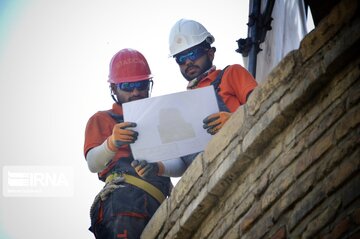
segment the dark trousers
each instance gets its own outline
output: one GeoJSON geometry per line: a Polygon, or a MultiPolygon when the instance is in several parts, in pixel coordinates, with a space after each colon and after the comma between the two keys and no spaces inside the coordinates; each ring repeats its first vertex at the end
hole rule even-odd
{"type": "Polygon", "coordinates": [[[113,239],[117,238],[128,239],[138,239],[147,223],[160,205],[158,201],[141,189],[126,183],[121,183],[119,188],[117,188],[107,196],[107,197],[103,202],[101,199],[96,202],[91,211],[91,226],[88,230],[92,231],[97,239],[113,239]]]}

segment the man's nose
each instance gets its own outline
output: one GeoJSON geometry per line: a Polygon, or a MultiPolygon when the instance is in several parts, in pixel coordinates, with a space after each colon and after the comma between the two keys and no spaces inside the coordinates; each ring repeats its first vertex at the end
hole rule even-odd
{"type": "Polygon", "coordinates": [[[184,64],[187,65],[193,65],[194,62],[190,59],[188,58],[186,59],[184,64]]]}
{"type": "Polygon", "coordinates": [[[132,92],[131,90],[131,94],[134,95],[139,95],[140,93],[140,91],[136,88],[134,88],[132,92]]]}

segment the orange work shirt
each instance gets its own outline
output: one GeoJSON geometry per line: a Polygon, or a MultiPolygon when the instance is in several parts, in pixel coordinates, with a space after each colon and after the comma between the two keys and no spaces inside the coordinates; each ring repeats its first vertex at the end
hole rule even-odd
{"type": "MultiPolygon", "coordinates": [[[[227,67],[223,74],[221,82],[219,86],[219,94],[222,99],[230,111],[231,112],[235,112],[238,107],[246,103],[247,97],[252,90],[257,86],[257,82],[249,72],[244,68],[241,65],[235,64],[227,67]]],[[[209,86],[214,81],[221,70],[215,70],[208,75],[202,79],[200,81],[195,88],[199,88],[209,86]]]]}
{"type": "MultiPolygon", "coordinates": [[[[117,122],[109,115],[108,111],[99,111],[93,115],[88,121],[86,127],[85,134],[84,151],[84,155],[86,158],[86,155],[90,149],[100,145],[112,134],[113,128],[117,122]]],[[[105,170],[99,173],[100,177],[104,175],[113,167],[117,160],[118,160],[122,157],[130,157],[131,153],[129,145],[124,145],[119,148],[111,162],[105,170]]],[[[119,115],[123,115],[123,111],[121,106],[115,103],[114,103],[110,111],[115,114],[119,115]]]]}

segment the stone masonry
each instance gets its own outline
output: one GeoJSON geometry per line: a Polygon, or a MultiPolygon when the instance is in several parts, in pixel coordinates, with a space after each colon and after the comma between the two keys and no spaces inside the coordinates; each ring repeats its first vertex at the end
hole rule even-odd
{"type": "Polygon", "coordinates": [[[278,239],[287,238],[320,238],[324,239],[347,238],[351,239],[360,238],[360,108],[360,60],[359,56],[360,42],[360,9],[358,0],[343,0],[317,27],[304,38],[298,50],[290,52],[271,73],[268,77],[251,95],[247,103],[236,111],[218,134],[213,137],[203,154],[198,156],[187,170],[172,192],[171,196],[164,201],[142,234],[142,239],[225,238],[257,239],[262,238],[278,239]]]}

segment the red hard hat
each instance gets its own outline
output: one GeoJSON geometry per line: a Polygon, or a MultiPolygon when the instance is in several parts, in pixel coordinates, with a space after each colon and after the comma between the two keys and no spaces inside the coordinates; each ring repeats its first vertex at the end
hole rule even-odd
{"type": "Polygon", "coordinates": [[[108,82],[113,83],[132,82],[144,80],[152,78],[150,69],[146,59],[141,53],[133,49],[127,48],[121,50],[114,55],[110,63],[110,70],[108,82]]]}

